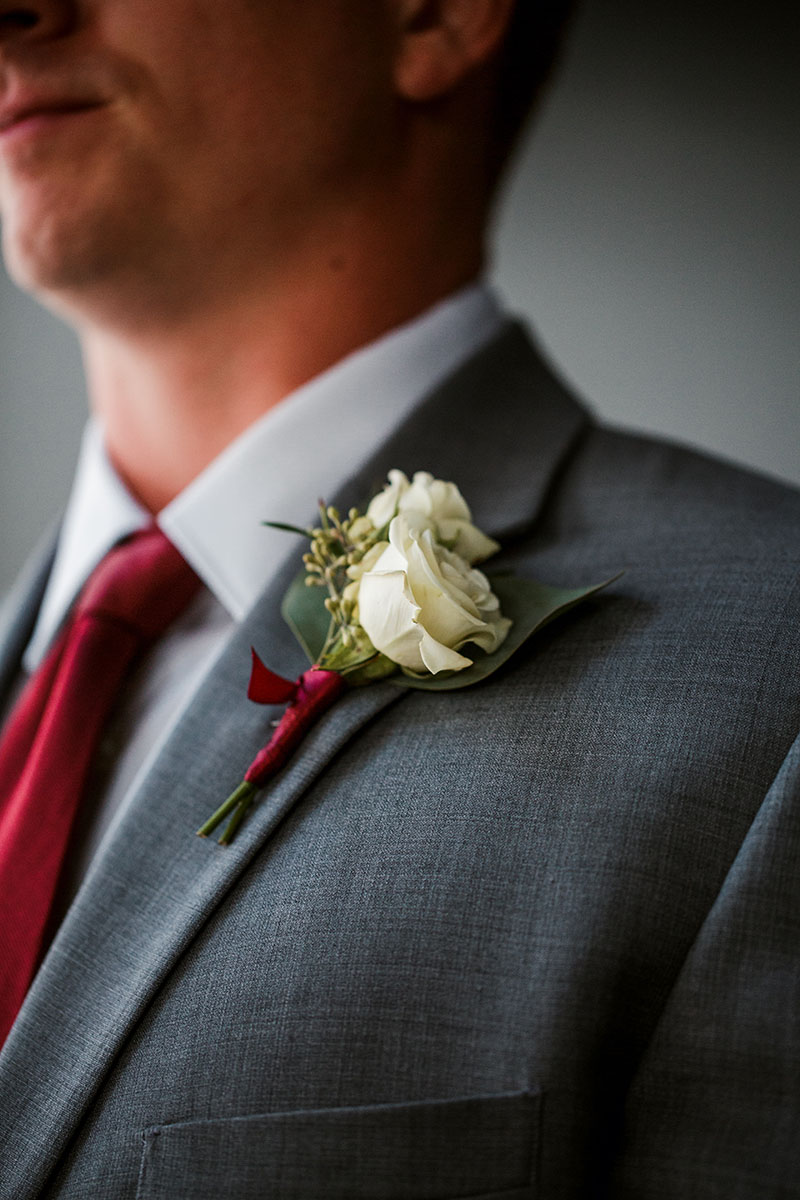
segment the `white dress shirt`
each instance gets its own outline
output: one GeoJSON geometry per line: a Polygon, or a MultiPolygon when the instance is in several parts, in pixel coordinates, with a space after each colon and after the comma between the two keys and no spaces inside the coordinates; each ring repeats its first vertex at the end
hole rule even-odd
{"type": "MultiPolygon", "coordinates": [[[[263,526],[264,519],[303,525],[315,523],[317,496],[333,496],[408,416],[433,387],[497,332],[504,317],[492,293],[477,283],[447,299],[413,321],[352,354],[290,395],[237,438],[157,516],[157,522],[207,586],[153,649],[128,687],[103,739],[73,845],[64,903],[74,894],[102,840],[135,791],[136,778],[145,772],[231,633],[287,559],[300,553],[295,538],[263,526]]],[[[28,672],[36,668],[89,573],[118,540],[148,523],[151,517],[125,489],[106,457],[100,426],[88,425],[51,575],[23,664],[28,672]]]]}

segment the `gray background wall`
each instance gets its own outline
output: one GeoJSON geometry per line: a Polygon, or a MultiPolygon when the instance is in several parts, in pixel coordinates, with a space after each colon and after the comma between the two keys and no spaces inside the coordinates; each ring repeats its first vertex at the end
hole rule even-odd
{"type": "MultiPolygon", "coordinates": [[[[797,5],[717,3],[713,0],[586,0],[560,74],[507,188],[496,222],[494,277],[513,307],[528,316],[550,356],[579,394],[607,419],[668,434],[800,483],[800,349],[800,257],[796,232],[800,183],[797,149],[797,5]]],[[[0,590],[66,496],[84,412],[79,356],[71,334],[0,278],[0,590]]]]}

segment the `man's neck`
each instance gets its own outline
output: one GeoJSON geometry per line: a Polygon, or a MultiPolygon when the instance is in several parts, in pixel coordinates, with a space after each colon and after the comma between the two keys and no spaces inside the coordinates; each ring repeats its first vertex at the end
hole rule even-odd
{"type": "Polygon", "coordinates": [[[288,288],[282,297],[196,314],[178,326],[125,334],[94,328],[84,329],[82,340],[92,407],[103,421],[108,451],[118,473],[142,505],[157,513],[247,427],[294,390],[352,352],[411,319],[471,279],[481,266],[477,259],[422,286],[410,271],[391,294],[371,294],[342,261],[330,261],[307,288],[288,288]]]}

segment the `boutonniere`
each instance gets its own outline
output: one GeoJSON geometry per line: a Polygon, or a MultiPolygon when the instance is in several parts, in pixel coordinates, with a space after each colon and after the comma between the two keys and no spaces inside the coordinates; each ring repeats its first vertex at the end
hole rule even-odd
{"type": "Polygon", "coordinates": [[[344,519],[337,510],[320,503],[320,525],[306,529],[266,521],[267,525],[306,537],[311,545],[303,557],[304,568],[283,599],[282,613],[313,664],[294,682],[270,672],[254,651],[248,697],[259,704],[288,704],[269,741],[254,759],[238,787],[197,832],[206,837],[227,820],[219,843],[230,844],[258,792],[285,764],[311,727],[346,688],[386,678],[401,687],[445,691],[470,686],[490,676],[536,631],[613,581],[579,589],[558,588],[507,574],[488,576],[476,567],[501,548],[472,523],[470,510],[456,485],[418,471],[410,481],[402,471],[392,470],[385,488],[371,500],[364,513],[352,508],[344,519]]]}

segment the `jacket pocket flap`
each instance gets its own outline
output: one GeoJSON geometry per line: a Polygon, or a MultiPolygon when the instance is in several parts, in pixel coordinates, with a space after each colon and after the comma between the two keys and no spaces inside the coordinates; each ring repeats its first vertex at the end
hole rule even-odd
{"type": "Polygon", "coordinates": [[[503,1196],[530,1197],[536,1153],[539,1095],[526,1093],[510,1093],[452,1100],[299,1111],[179,1123],[146,1130],[137,1198],[141,1200],[174,1200],[175,1196],[191,1195],[194,1200],[219,1200],[220,1195],[241,1200],[321,1200],[452,1200],[459,1197],[503,1196]]]}

